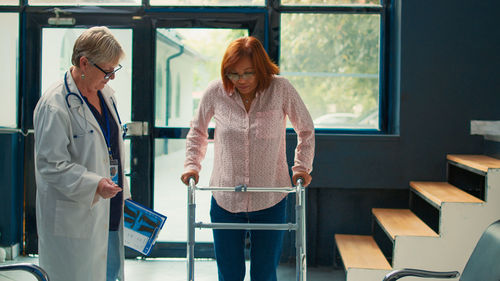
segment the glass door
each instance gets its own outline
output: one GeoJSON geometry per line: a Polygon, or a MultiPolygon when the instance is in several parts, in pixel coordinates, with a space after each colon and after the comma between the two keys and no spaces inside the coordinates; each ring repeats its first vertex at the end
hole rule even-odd
{"type": "MultiPolygon", "coordinates": [[[[155,126],[170,128],[188,128],[205,89],[212,80],[220,79],[220,65],[226,46],[233,40],[249,33],[244,29],[212,29],[158,28],[156,32],[156,72],[155,95],[155,126]]],[[[165,225],[166,229],[160,233],[158,240],[166,242],[186,242],[186,220],[187,204],[186,189],[179,179],[183,171],[183,166],[186,142],[184,138],[156,138],[155,143],[155,152],[154,205],[156,210],[162,213],[171,214],[165,225]]],[[[210,192],[197,192],[197,219],[205,222],[209,221],[210,192]]],[[[209,142],[206,155],[202,165],[199,185],[208,186],[209,179],[213,164],[213,143],[209,142]]],[[[203,229],[196,232],[197,242],[213,242],[211,230],[203,229]]]]}
{"type": "MultiPolygon", "coordinates": [[[[158,239],[159,243],[171,249],[179,249],[165,254],[170,257],[185,248],[187,237],[187,189],[180,179],[182,173],[185,156],[186,134],[204,91],[210,82],[220,78],[220,65],[225,49],[231,41],[242,36],[248,35],[248,30],[239,28],[230,29],[212,28],[157,28],[156,33],[155,112],[155,128],[162,133],[155,138],[154,173],[154,209],[168,216],[164,229],[160,234],[158,239]]],[[[212,257],[212,231],[207,229],[196,230],[196,257],[212,257]]],[[[196,192],[196,215],[197,221],[209,222],[210,192],[196,192]]],[[[199,186],[208,186],[213,164],[213,144],[210,140],[200,174],[199,186]]],[[[208,130],[213,131],[213,122],[208,130]]]]}
{"type": "MultiPolygon", "coordinates": [[[[190,124],[203,94],[210,82],[220,78],[220,67],[223,55],[229,43],[239,37],[250,35],[258,37],[267,47],[267,19],[264,10],[248,15],[243,8],[241,11],[222,11],[216,14],[203,12],[162,14],[156,23],[155,31],[154,90],[153,169],[153,205],[155,210],[165,214],[168,218],[151,255],[153,257],[185,257],[187,237],[187,187],[179,180],[184,168],[186,138],[190,124]]],[[[214,258],[212,231],[205,229],[196,229],[195,258],[214,258]]],[[[200,174],[199,186],[208,186],[213,164],[213,143],[214,123],[209,126],[209,143],[200,174]]],[[[209,213],[211,192],[201,191],[196,193],[196,221],[210,222],[209,213]]]]}
{"type": "MultiPolygon", "coordinates": [[[[22,90],[24,98],[22,109],[25,115],[23,119],[23,125],[28,128],[32,128],[32,118],[33,110],[40,96],[54,83],[61,80],[72,65],[71,60],[72,51],[75,40],[84,30],[95,25],[97,16],[91,15],[71,14],[78,26],[59,26],[48,24],[51,13],[28,13],[25,15],[26,21],[26,33],[25,40],[22,44],[25,57],[20,68],[24,69],[22,77],[22,90]]],[[[132,22],[125,26],[122,16],[117,15],[97,24],[107,26],[123,47],[125,56],[121,63],[123,68],[108,85],[114,90],[117,101],[117,107],[122,123],[132,120],[132,93],[133,53],[134,35],[136,28],[132,22]]],[[[25,179],[24,234],[24,243],[23,250],[25,254],[37,254],[38,238],[36,233],[35,202],[36,186],[34,176],[34,161],[33,140],[31,136],[25,148],[25,169],[32,172],[26,174],[25,179]]],[[[125,140],[125,153],[126,157],[124,171],[130,175],[131,151],[131,140],[125,140]]]]}

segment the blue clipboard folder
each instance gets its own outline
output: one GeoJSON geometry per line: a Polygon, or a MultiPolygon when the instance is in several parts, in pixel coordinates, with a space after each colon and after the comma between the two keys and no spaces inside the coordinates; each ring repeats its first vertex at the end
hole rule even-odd
{"type": "Polygon", "coordinates": [[[167,217],[136,202],[129,200],[125,200],[124,209],[124,245],[145,255],[149,255],[155,243],[159,233],[163,226],[167,218],[167,217]]]}

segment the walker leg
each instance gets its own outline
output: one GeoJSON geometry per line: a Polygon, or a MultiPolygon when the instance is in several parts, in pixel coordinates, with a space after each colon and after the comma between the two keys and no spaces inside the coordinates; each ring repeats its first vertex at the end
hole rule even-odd
{"type": "Polygon", "coordinates": [[[296,193],[296,223],[297,227],[296,232],[296,275],[297,281],[307,281],[307,270],[306,247],[306,231],[305,196],[305,192],[304,188],[300,187],[296,193]]]}
{"type": "Polygon", "coordinates": [[[194,227],[195,221],[195,211],[196,207],[194,195],[194,188],[191,184],[188,188],[188,195],[187,218],[188,221],[187,232],[188,239],[187,244],[187,281],[194,281],[194,257],[195,235],[195,231],[194,227]]]}

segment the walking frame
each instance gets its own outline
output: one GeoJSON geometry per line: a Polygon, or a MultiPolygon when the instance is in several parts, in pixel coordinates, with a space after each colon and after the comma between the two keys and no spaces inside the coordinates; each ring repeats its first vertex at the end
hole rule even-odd
{"type": "Polygon", "coordinates": [[[248,187],[244,185],[233,187],[200,187],[196,186],[194,178],[190,178],[188,187],[187,230],[188,241],[187,242],[187,281],[194,281],[194,257],[195,235],[195,228],[224,229],[257,230],[282,230],[295,231],[296,261],[296,281],[307,281],[306,241],[306,219],[305,212],[306,206],[305,189],[302,185],[304,179],[298,178],[296,187],[248,187]],[[295,207],[296,219],[295,223],[276,224],[260,223],[211,223],[195,222],[195,211],[196,207],[195,198],[195,190],[206,191],[222,191],[245,192],[273,192],[296,193],[296,203],[295,207]]]}

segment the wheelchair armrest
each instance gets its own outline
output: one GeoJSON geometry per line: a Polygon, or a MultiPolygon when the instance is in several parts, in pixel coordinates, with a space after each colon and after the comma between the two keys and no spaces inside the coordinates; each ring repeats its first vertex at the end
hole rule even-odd
{"type": "Polygon", "coordinates": [[[425,278],[454,278],[459,276],[460,275],[458,271],[444,272],[430,271],[414,269],[398,269],[400,270],[395,270],[389,273],[384,277],[383,281],[394,281],[406,276],[413,276],[425,278]]]}
{"type": "Polygon", "coordinates": [[[12,264],[0,265],[0,271],[12,271],[19,270],[28,272],[32,274],[39,281],[49,281],[49,278],[47,274],[43,269],[38,266],[34,264],[24,263],[21,263],[17,264],[12,264]]]}

